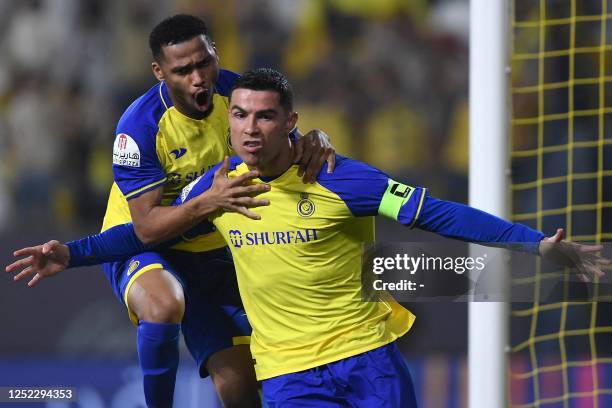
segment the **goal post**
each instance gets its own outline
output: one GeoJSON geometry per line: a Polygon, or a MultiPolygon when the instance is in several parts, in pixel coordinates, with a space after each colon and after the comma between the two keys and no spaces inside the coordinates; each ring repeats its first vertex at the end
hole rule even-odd
{"type": "MultiPolygon", "coordinates": [[[[469,205],[502,217],[507,217],[507,186],[506,171],[508,163],[507,139],[508,131],[508,4],[506,0],[470,0],[469,85],[469,121],[470,125],[469,140],[469,205]]],[[[468,408],[492,408],[506,406],[506,385],[507,305],[503,302],[485,302],[472,299],[468,306],[468,408]]],[[[501,276],[495,279],[505,279],[503,268],[488,268],[501,276]]]]}

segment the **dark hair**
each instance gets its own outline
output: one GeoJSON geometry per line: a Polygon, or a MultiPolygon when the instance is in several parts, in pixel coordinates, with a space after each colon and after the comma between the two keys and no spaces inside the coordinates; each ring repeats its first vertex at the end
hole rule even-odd
{"type": "Polygon", "coordinates": [[[236,89],[246,89],[258,91],[273,91],[279,93],[279,103],[284,108],[287,113],[293,112],[293,90],[291,85],[283,74],[271,68],[260,68],[247,71],[238,78],[231,89],[232,93],[236,89]]]}
{"type": "Polygon", "coordinates": [[[191,39],[197,36],[202,35],[206,36],[209,41],[211,40],[205,22],[196,16],[183,14],[179,14],[166,18],[154,27],[149,36],[149,45],[154,59],[158,60],[163,46],[177,44],[191,39]]]}

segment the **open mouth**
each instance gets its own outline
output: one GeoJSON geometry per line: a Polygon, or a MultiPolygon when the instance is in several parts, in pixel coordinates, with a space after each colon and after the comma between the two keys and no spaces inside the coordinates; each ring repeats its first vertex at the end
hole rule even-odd
{"type": "Polygon", "coordinates": [[[209,102],[209,94],[210,94],[208,90],[204,90],[197,92],[194,97],[195,101],[199,108],[208,108],[209,102]]]}
{"type": "Polygon", "coordinates": [[[243,144],[244,149],[249,153],[255,153],[261,149],[262,147],[260,141],[254,140],[248,140],[250,141],[245,141],[243,144]]]}

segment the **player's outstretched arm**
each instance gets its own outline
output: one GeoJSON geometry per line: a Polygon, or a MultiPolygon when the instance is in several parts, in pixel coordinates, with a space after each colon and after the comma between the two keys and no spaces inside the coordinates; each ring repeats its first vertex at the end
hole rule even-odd
{"type": "Polygon", "coordinates": [[[327,172],[332,173],[335,167],[335,161],[336,157],[335,152],[328,135],[321,130],[314,129],[297,139],[294,151],[294,158],[293,162],[299,165],[298,175],[303,176],[303,183],[314,183],[320,170],[325,162],[327,162],[327,172]]]}
{"type": "MultiPolygon", "coordinates": [[[[15,272],[21,269],[15,279],[20,280],[26,276],[36,274],[34,278],[29,282],[29,286],[34,286],[41,278],[51,276],[71,267],[92,265],[121,260],[153,248],[154,244],[146,244],[140,240],[133,223],[128,223],[115,226],[103,232],[63,244],[56,241],[51,241],[45,244],[21,249],[14,252],[14,256],[23,257],[5,268],[7,272],[15,272]]],[[[172,208],[189,208],[189,204],[196,202],[206,195],[214,208],[222,210],[239,212],[250,218],[260,217],[247,209],[256,205],[268,205],[268,200],[256,200],[249,195],[270,189],[268,185],[247,185],[248,181],[257,176],[257,172],[251,172],[239,177],[230,179],[226,176],[229,169],[229,160],[227,157],[215,173],[212,181],[201,178],[185,188],[180,198],[176,200],[172,208]]],[[[162,242],[161,246],[169,246],[180,240],[179,233],[162,242]]]]}
{"type": "Polygon", "coordinates": [[[555,235],[545,238],[540,242],[539,251],[542,257],[549,259],[558,264],[572,268],[575,268],[578,278],[584,282],[588,282],[597,277],[602,277],[604,273],[603,269],[612,265],[612,260],[606,258],[598,254],[603,250],[603,245],[587,245],[562,240],[565,231],[561,228],[558,228],[555,235]]]}
{"type": "MultiPolygon", "coordinates": [[[[258,172],[252,171],[238,177],[230,179],[226,176],[229,170],[229,161],[227,157],[223,163],[214,173],[212,184],[207,190],[193,199],[180,205],[172,206],[161,206],[162,194],[162,187],[154,189],[128,201],[136,233],[143,243],[150,245],[167,241],[187,231],[220,210],[239,212],[250,218],[257,219],[260,217],[247,208],[268,205],[268,201],[255,198],[257,194],[270,190],[267,184],[251,184],[250,181],[258,176],[258,172]]],[[[207,173],[203,178],[212,176],[207,173]]]]}
{"type": "Polygon", "coordinates": [[[585,280],[597,276],[602,276],[604,268],[612,265],[612,261],[597,254],[602,250],[602,245],[585,245],[562,240],[563,230],[559,228],[554,236],[547,237],[541,232],[524,225],[510,222],[478,209],[462,204],[438,199],[427,195],[425,189],[404,184],[390,178],[380,170],[361,162],[345,158],[339,157],[337,168],[333,175],[319,175],[319,182],[340,196],[348,206],[353,216],[364,216],[381,215],[394,220],[404,225],[421,229],[449,238],[492,246],[501,246],[541,255],[562,265],[575,268],[581,279],[585,280]]]}
{"type": "Polygon", "coordinates": [[[563,229],[559,228],[553,236],[546,237],[540,232],[521,224],[512,223],[477,209],[461,204],[440,200],[427,196],[424,201],[423,208],[416,223],[417,227],[448,237],[487,245],[504,244],[509,244],[508,249],[518,249],[539,254],[548,259],[560,265],[572,268],[581,280],[587,282],[597,276],[603,276],[605,267],[610,266],[612,261],[598,254],[604,248],[600,245],[586,245],[573,242],[563,241],[563,229]]]}
{"type": "Polygon", "coordinates": [[[63,271],[68,267],[70,259],[70,253],[68,247],[55,239],[44,244],[20,249],[13,252],[13,256],[22,258],[5,267],[5,272],[10,273],[20,271],[12,278],[17,282],[29,276],[32,276],[27,285],[33,288],[41,279],[53,276],[63,271]]]}
{"type": "MultiPolygon", "coordinates": [[[[106,262],[119,261],[153,248],[142,243],[137,237],[132,222],[115,226],[103,232],[63,244],[55,239],[44,244],[25,248],[15,251],[12,255],[22,258],[9,265],[4,269],[9,273],[19,272],[14,279],[18,281],[30,275],[35,275],[27,285],[32,286],[36,285],[40,279],[56,275],[66,269],[74,267],[100,264],[106,262]]],[[[163,245],[173,245],[177,240],[170,240],[163,245]]]]}
{"type": "Polygon", "coordinates": [[[597,276],[603,276],[605,267],[611,265],[612,261],[598,254],[604,248],[600,245],[586,245],[573,242],[563,241],[563,229],[559,228],[553,236],[546,237],[540,232],[521,224],[512,223],[477,209],[461,204],[426,197],[420,217],[417,221],[417,227],[449,237],[489,245],[497,243],[510,244],[509,249],[519,249],[539,254],[548,259],[560,265],[572,268],[581,280],[587,282],[597,276]],[[524,244],[519,246],[514,244],[524,244]]]}

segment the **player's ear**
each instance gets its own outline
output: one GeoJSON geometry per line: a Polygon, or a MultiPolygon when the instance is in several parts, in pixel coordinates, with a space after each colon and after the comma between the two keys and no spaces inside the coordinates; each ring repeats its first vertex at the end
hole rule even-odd
{"type": "Polygon", "coordinates": [[[291,132],[295,127],[298,119],[298,113],[296,112],[291,112],[288,117],[286,123],[286,129],[287,133],[291,132]]]}
{"type": "Polygon", "coordinates": [[[206,40],[208,43],[213,52],[212,55],[215,59],[217,63],[218,65],[220,61],[219,53],[216,47],[216,44],[210,37],[206,36],[206,40]]]}
{"type": "Polygon", "coordinates": [[[154,74],[158,81],[162,81],[165,79],[161,67],[157,61],[153,61],[151,65],[153,74],[154,74]]]}

